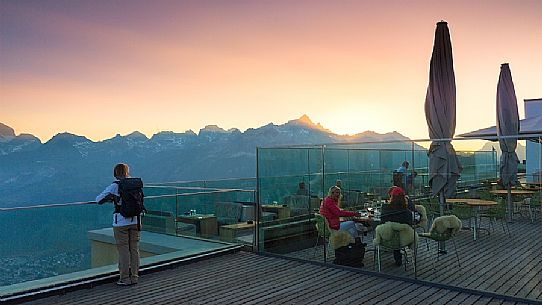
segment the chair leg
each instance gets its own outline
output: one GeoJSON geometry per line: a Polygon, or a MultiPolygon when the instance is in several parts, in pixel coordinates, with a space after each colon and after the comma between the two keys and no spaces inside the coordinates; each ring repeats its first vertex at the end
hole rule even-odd
{"type": "Polygon", "coordinates": [[[319,242],[320,236],[317,236],[316,245],[315,243],[313,254],[313,258],[317,257],[316,256],[316,253],[319,242]]]}
{"type": "Polygon", "coordinates": [[[493,230],[491,231],[495,232],[495,228],[496,218],[492,217],[488,217],[489,221],[489,230],[493,230]]]}
{"type": "Polygon", "coordinates": [[[400,251],[404,257],[404,268],[406,272],[407,270],[407,266],[409,262],[408,259],[406,248],[402,248],[400,251]]]}
{"type": "Polygon", "coordinates": [[[381,263],[380,252],[380,248],[377,244],[375,253],[376,257],[376,263],[377,271],[380,272],[381,270],[381,263]]]}
{"type": "MultiPolygon", "coordinates": [[[[414,241],[414,254],[412,256],[413,264],[412,264],[414,267],[414,278],[417,278],[418,276],[416,270],[416,264],[418,260],[418,242],[416,241],[414,241]]],[[[425,241],[427,242],[427,238],[425,241]]]]}
{"type": "Polygon", "coordinates": [[[412,260],[412,262],[410,262],[409,258],[408,257],[407,247],[403,248],[402,247],[401,251],[404,255],[404,267],[406,272],[407,270],[407,266],[409,263],[412,263],[415,272],[416,269],[415,264],[415,250],[411,250],[412,260]]]}
{"type": "MultiPolygon", "coordinates": [[[[428,252],[429,250],[429,244],[427,238],[425,238],[425,242],[427,250],[428,252]]],[[[426,229],[422,227],[421,226],[423,233],[426,233],[426,229]]],[[[416,244],[417,246],[417,241],[416,244]]]]}
{"type": "Polygon", "coordinates": [[[452,239],[452,242],[454,246],[454,251],[456,255],[457,263],[458,261],[458,266],[461,267],[459,257],[458,251],[457,250],[456,243],[454,238],[450,238],[452,239]]]}

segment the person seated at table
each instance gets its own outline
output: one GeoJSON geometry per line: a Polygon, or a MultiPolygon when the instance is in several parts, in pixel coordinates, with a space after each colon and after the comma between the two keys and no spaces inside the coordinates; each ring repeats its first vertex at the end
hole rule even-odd
{"type": "Polygon", "coordinates": [[[326,218],[328,222],[330,229],[335,230],[339,230],[346,231],[352,235],[355,238],[359,236],[358,230],[354,221],[340,221],[340,217],[349,217],[360,216],[359,212],[348,211],[340,209],[338,205],[341,194],[341,189],[336,186],[332,186],[329,190],[328,195],[323,201],[320,207],[320,214],[326,218]]]}
{"type": "Polygon", "coordinates": [[[300,181],[302,182],[299,182],[298,187],[296,194],[297,195],[309,196],[309,192],[307,188],[306,190],[306,186],[304,181],[300,181]]]}
{"type": "MultiPolygon", "coordinates": [[[[408,209],[412,212],[415,218],[418,222],[420,220],[420,216],[421,216],[417,210],[415,209],[415,205],[413,201],[410,199],[408,195],[405,191],[401,186],[402,184],[399,182],[394,178],[393,182],[393,186],[392,188],[395,187],[399,188],[402,190],[403,190],[404,195],[407,205],[408,209]]],[[[392,189],[390,187],[389,193],[392,189]]]]}
{"type": "MultiPolygon", "coordinates": [[[[383,204],[381,211],[381,223],[392,222],[407,224],[412,225],[413,223],[413,214],[408,208],[404,190],[401,188],[396,186],[392,186],[388,191],[389,199],[389,204],[383,204]]],[[[400,250],[394,250],[394,259],[397,266],[402,266],[402,256],[400,250]]]]}

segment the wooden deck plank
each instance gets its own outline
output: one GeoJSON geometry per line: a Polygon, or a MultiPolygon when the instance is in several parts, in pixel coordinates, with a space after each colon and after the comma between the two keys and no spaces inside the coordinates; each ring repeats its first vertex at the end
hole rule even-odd
{"type": "Polygon", "coordinates": [[[435,304],[455,305],[470,305],[476,303],[476,302],[481,296],[472,295],[463,293],[452,299],[447,301],[446,303],[442,303],[436,302],[435,304]]]}
{"type": "MultiPolygon", "coordinates": [[[[499,270],[507,270],[501,267],[506,264],[510,256],[519,255],[522,251],[518,248],[513,248],[508,254],[510,255],[497,255],[496,251],[497,247],[491,252],[487,252],[481,254],[478,263],[483,265],[480,269],[480,267],[476,268],[474,263],[468,265],[473,266],[475,271],[483,274],[487,274],[498,269],[499,270]]],[[[464,281],[465,285],[470,287],[477,288],[489,279],[485,277],[472,277],[464,281]]],[[[502,247],[499,253],[503,254],[502,247]]]]}
{"type": "Polygon", "coordinates": [[[455,298],[459,296],[463,302],[470,299],[472,303],[480,297],[467,295],[446,289],[424,286],[420,284],[383,278],[330,267],[296,261],[241,252],[213,258],[142,276],[140,284],[128,287],[116,287],[114,283],[105,284],[89,289],[83,289],[62,295],[39,300],[28,304],[131,304],[135,303],[194,304],[261,304],[317,304],[316,300],[325,300],[325,303],[359,304],[363,303],[372,304],[380,303],[411,304],[421,300],[417,297],[423,297],[423,303],[438,302],[442,304],[454,300],[451,304],[458,304],[460,300],[455,298]],[[348,279],[347,284],[340,286],[344,279],[348,279]]]}
{"type": "MultiPolygon", "coordinates": [[[[174,268],[141,276],[139,285],[128,287],[118,287],[113,283],[101,285],[90,289],[84,289],[30,303],[41,304],[126,304],[140,302],[155,303],[158,296],[163,303],[210,304],[327,304],[331,303],[366,304],[379,303],[416,304],[420,301],[442,304],[501,304],[503,300],[461,293],[453,290],[399,280],[395,280],[304,262],[240,252],[193,262],[174,268]]],[[[429,252],[422,241],[418,249],[418,279],[473,289],[482,289],[499,294],[505,294],[540,301],[542,294],[542,241],[540,237],[540,223],[533,224],[517,222],[511,224],[512,239],[498,230],[489,236],[484,234],[476,241],[472,241],[472,232],[461,232],[456,239],[460,254],[462,267],[458,269],[452,244],[447,244],[449,252],[434,265],[431,260],[435,256],[436,242],[431,242],[429,252]],[[531,237],[521,239],[519,235],[531,237]]],[[[413,269],[409,266],[408,271],[394,265],[392,255],[387,253],[383,258],[383,273],[413,278],[413,269]]],[[[291,252],[288,256],[312,259],[313,247],[301,251],[291,252]]],[[[367,252],[364,270],[374,270],[373,253],[367,252]]],[[[316,250],[321,252],[321,247],[316,250]]]]}
{"type": "Polygon", "coordinates": [[[524,252],[514,257],[515,259],[508,263],[507,268],[500,268],[500,270],[494,273],[494,277],[484,283],[491,283],[491,279],[495,279],[492,284],[484,288],[490,291],[499,290],[503,291],[504,293],[508,292],[515,283],[522,277],[527,276],[521,272],[527,260],[533,257],[533,254],[523,251],[524,252]],[[509,268],[516,271],[513,273],[507,272],[509,268]]]}
{"type": "MultiPolygon", "coordinates": [[[[271,277],[267,274],[259,272],[251,275],[252,277],[250,282],[247,287],[252,289],[251,285],[252,287],[261,289],[260,293],[264,293],[266,294],[270,291],[276,290],[278,285],[279,290],[282,282],[286,282],[289,280],[290,274],[293,270],[289,267],[288,270],[284,270],[284,272],[278,272],[275,270],[273,270],[274,275],[271,277]]],[[[306,266],[302,265],[298,268],[300,277],[301,277],[303,273],[312,273],[318,277],[320,270],[315,268],[317,266],[306,266]]],[[[242,297],[242,294],[246,294],[246,291],[239,290],[228,293],[234,297],[242,297]]],[[[207,300],[211,302],[211,299],[207,300]]]]}
{"type": "Polygon", "coordinates": [[[481,297],[472,305],[485,305],[489,304],[492,300],[492,298],[486,297],[481,297]]]}
{"type": "MultiPolygon", "coordinates": [[[[336,287],[329,287],[334,290],[331,290],[328,294],[321,296],[323,295],[314,294],[308,297],[305,296],[302,298],[312,304],[327,304],[331,303],[335,300],[343,298],[346,295],[353,294],[357,293],[364,294],[367,288],[372,286],[383,281],[383,279],[374,277],[365,277],[358,279],[350,279],[346,275],[346,280],[344,279],[336,284],[336,287]],[[350,285],[345,285],[345,282],[349,284],[350,285]],[[353,283],[350,281],[356,281],[353,283]]],[[[324,288],[327,290],[327,286],[321,288],[324,288]]]]}
{"type": "Polygon", "coordinates": [[[460,293],[455,291],[441,290],[442,291],[438,293],[432,296],[431,296],[425,300],[426,304],[433,304],[437,302],[437,301],[442,302],[446,302],[452,299],[460,294],[460,293]]]}
{"type": "Polygon", "coordinates": [[[524,269],[517,273],[517,280],[504,294],[517,295],[527,295],[538,285],[542,282],[542,253],[538,255],[532,254],[532,260],[525,263],[524,269]]]}
{"type": "Polygon", "coordinates": [[[215,276],[216,280],[211,283],[203,284],[196,292],[193,299],[189,300],[200,301],[210,301],[209,298],[213,298],[213,294],[201,294],[198,292],[212,291],[226,300],[237,298],[236,294],[242,293],[243,291],[236,288],[241,287],[248,287],[249,289],[257,286],[266,287],[265,283],[260,283],[261,280],[266,279],[270,283],[277,281],[284,272],[295,270],[301,270],[299,265],[294,262],[281,262],[280,265],[266,257],[264,260],[259,261],[258,265],[254,267],[253,262],[248,266],[242,269],[249,269],[256,267],[253,271],[249,272],[250,276],[243,274],[239,274],[238,271],[230,273],[227,281],[215,276]]]}
{"type": "Polygon", "coordinates": [[[426,279],[444,283],[464,282],[474,278],[475,279],[480,277],[471,276],[479,273],[478,266],[486,266],[488,261],[490,262],[493,260],[488,260],[487,257],[501,257],[502,249],[501,245],[505,244],[509,244],[509,239],[506,235],[502,234],[494,234],[485,239],[481,239],[474,241],[464,236],[460,240],[458,247],[463,248],[468,251],[461,251],[461,253],[467,253],[462,255],[463,266],[466,261],[472,270],[460,270],[468,272],[459,272],[459,270],[455,270],[454,272],[447,272],[440,275],[440,278],[428,278],[426,279]],[[496,235],[500,238],[498,242],[494,242],[496,238],[496,235]]]}
{"type": "Polygon", "coordinates": [[[279,297],[286,296],[290,290],[297,291],[298,287],[306,286],[304,273],[310,272],[315,277],[335,276],[332,274],[338,274],[341,272],[328,272],[324,270],[309,267],[316,267],[314,266],[310,266],[300,265],[295,268],[291,268],[280,273],[276,272],[272,275],[262,273],[255,276],[256,280],[245,287],[250,291],[257,290],[259,295],[249,295],[249,291],[238,290],[228,295],[232,298],[240,298],[244,299],[246,304],[256,304],[263,300],[267,302],[273,301],[274,297],[278,295],[279,297]],[[292,278],[292,273],[296,274],[296,278],[292,278]],[[284,290],[284,286],[288,286],[288,290],[284,290]]]}
{"type": "MultiPolygon", "coordinates": [[[[477,241],[472,240],[472,231],[461,231],[456,240],[462,268],[458,268],[452,243],[447,243],[448,254],[443,257],[437,262],[433,263],[436,251],[436,242],[430,241],[430,251],[427,251],[424,241],[420,241],[418,248],[417,279],[455,286],[482,290],[524,298],[537,299],[541,296],[542,275],[538,266],[542,265],[542,238],[540,238],[541,226],[539,222],[534,224],[527,222],[516,221],[510,224],[511,237],[500,229],[500,224],[496,224],[496,230],[489,235],[482,233],[477,241]]],[[[409,277],[414,277],[412,267],[405,271],[394,266],[392,256],[385,253],[382,257],[383,263],[383,273],[409,277]]],[[[371,253],[367,252],[365,258],[365,265],[364,270],[374,270],[374,263],[371,253]]],[[[287,255],[298,258],[306,258],[314,252],[298,251],[287,255]]],[[[370,239],[365,239],[369,243],[368,249],[372,248],[370,239]]],[[[319,254],[323,252],[318,249],[319,254]]]]}
{"type": "Polygon", "coordinates": [[[437,293],[441,289],[433,287],[423,286],[418,289],[413,291],[410,296],[404,296],[409,300],[406,300],[402,305],[420,304],[421,301],[437,293]],[[417,293],[415,292],[419,290],[424,290],[417,293]]]}
{"type": "Polygon", "coordinates": [[[538,284],[531,290],[527,296],[527,298],[532,299],[542,299],[542,275],[539,271],[539,276],[538,280],[539,280],[538,284]]]}
{"type": "Polygon", "coordinates": [[[320,279],[323,281],[328,281],[327,277],[334,279],[339,279],[343,272],[335,272],[331,273],[326,270],[320,270],[319,272],[314,270],[310,272],[314,277],[311,281],[307,280],[307,274],[303,270],[308,266],[300,266],[298,274],[295,278],[290,274],[281,281],[269,289],[265,291],[265,296],[258,298],[251,298],[247,304],[264,304],[271,303],[283,300],[289,300],[292,296],[296,296],[312,285],[314,279],[320,279]]]}
{"type": "MultiPolygon", "coordinates": [[[[126,294],[126,290],[135,289],[134,287],[137,287],[138,291],[152,295],[153,292],[167,291],[171,286],[171,282],[176,281],[177,280],[172,273],[167,270],[157,279],[161,284],[157,289],[155,279],[153,279],[149,284],[149,280],[146,280],[146,276],[141,278],[140,282],[137,286],[123,287],[117,287],[116,285],[112,284],[107,287],[107,292],[113,295],[122,296],[126,294]]],[[[223,260],[227,260],[232,256],[221,257],[215,261],[209,262],[209,266],[206,266],[206,272],[201,272],[200,268],[203,262],[196,262],[190,266],[188,270],[185,270],[186,275],[186,279],[192,282],[192,284],[196,284],[198,280],[194,280],[194,277],[199,276],[197,279],[205,278],[208,274],[212,274],[214,268],[224,268],[223,260]]],[[[228,271],[235,272],[237,267],[240,266],[245,262],[250,262],[250,257],[243,258],[239,256],[239,260],[231,261],[224,271],[228,271]]],[[[72,300],[67,301],[77,301],[84,302],[86,299],[77,295],[74,295],[72,300]]],[[[92,300],[92,296],[87,295],[86,297],[92,300]]],[[[114,297],[112,298],[111,303],[115,303],[114,297]]],[[[178,281],[178,284],[183,284],[183,281],[178,281]]],[[[109,303],[105,301],[104,305],[109,303]]],[[[182,266],[178,268],[184,268],[182,266]]]]}
{"type": "Polygon", "coordinates": [[[380,295],[374,297],[369,301],[378,303],[383,302],[388,302],[392,303],[399,302],[398,300],[409,294],[413,290],[415,290],[418,286],[417,284],[409,283],[404,282],[398,285],[390,286],[389,289],[381,291],[380,295]]]}
{"type": "Polygon", "coordinates": [[[491,299],[487,304],[490,305],[500,305],[505,301],[503,300],[491,299]]]}
{"type": "Polygon", "coordinates": [[[290,296],[289,301],[294,304],[299,303],[312,304],[327,303],[326,299],[332,299],[339,298],[350,293],[355,293],[356,288],[362,285],[367,285],[367,283],[373,283],[379,280],[377,279],[372,279],[368,281],[361,279],[352,285],[349,279],[349,272],[344,272],[339,273],[334,277],[327,277],[323,279],[312,278],[309,282],[309,287],[306,288],[304,294],[299,294],[296,296],[290,296]],[[324,296],[320,295],[320,291],[328,291],[328,294],[324,296]]]}
{"type": "Polygon", "coordinates": [[[259,270],[256,272],[251,272],[250,275],[240,275],[236,272],[234,270],[225,282],[223,277],[217,277],[211,281],[205,281],[205,276],[202,276],[202,281],[195,287],[194,295],[200,296],[194,300],[209,300],[205,298],[212,298],[212,295],[202,295],[199,293],[211,289],[220,295],[230,298],[230,295],[237,293],[235,287],[242,287],[248,284],[248,279],[252,284],[261,277],[266,278],[272,283],[276,278],[276,275],[281,275],[283,270],[284,271],[290,268],[300,268],[294,264],[289,264],[280,268],[269,264],[260,264],[259,270]]]}

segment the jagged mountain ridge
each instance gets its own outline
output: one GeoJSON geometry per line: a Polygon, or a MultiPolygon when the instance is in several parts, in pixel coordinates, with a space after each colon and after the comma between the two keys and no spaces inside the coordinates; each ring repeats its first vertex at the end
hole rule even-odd
{"type": "Polygon", "coordinates": [[[335,134],[318,124],[314,124],[306,115],[281,125],[270,124],[257,128],[251,128],[243,132],[234,128],[227,131],[215,125],[209,125],[201,129],[198,134],[190,130],[183,133],[168,131],[160,132],[149,138],[137,131],[125,136],[117,135],[112,138],[97,142],[92,141],[84,137],[68,133],[59,133],[44,144],[37,138],[30,135],[13,136],[8,130],[7,135],[12,137],[0,143],[0,207],[48,203],[56,203],[91,200],[108,183],[112,181],[112,168],[115,163],[124,162],[130,164],[132,176],[141,176],[148,182],[250,177],[255,176],[256,154],[256,147],[268,147],[280,145],[312,144],[369,141],[407,140],[409,139],[395,132],[382,135],[370,131],[351,136],[343,136],[335,134]]]}
{"type": "MultiPolygon", "coordinates": [[[[489,142],[485,143],[483,147],[478,150],[483,151],[490,151],[494,148],[496,152],[496,156],[499,160],[502,153],[500,147],[500,145],[498,141],[494,142],[489,142]]],[[[520,161],[525,160],[526,160],[526,146],[522,145],[521,143],[517,143],[516,153],[520,161]]]]}

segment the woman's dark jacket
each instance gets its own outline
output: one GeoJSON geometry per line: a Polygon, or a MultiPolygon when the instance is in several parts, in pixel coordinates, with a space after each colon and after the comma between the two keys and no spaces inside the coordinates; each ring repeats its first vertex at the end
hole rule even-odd
{"type": "Polygon", "coordinates": [[[383,204],[381,211],[381,223],[390,222],[394,222],[412,225],[413,223],[413,215],[411,211],[407,208],[395,208],[388,204],[383,204]]]}

